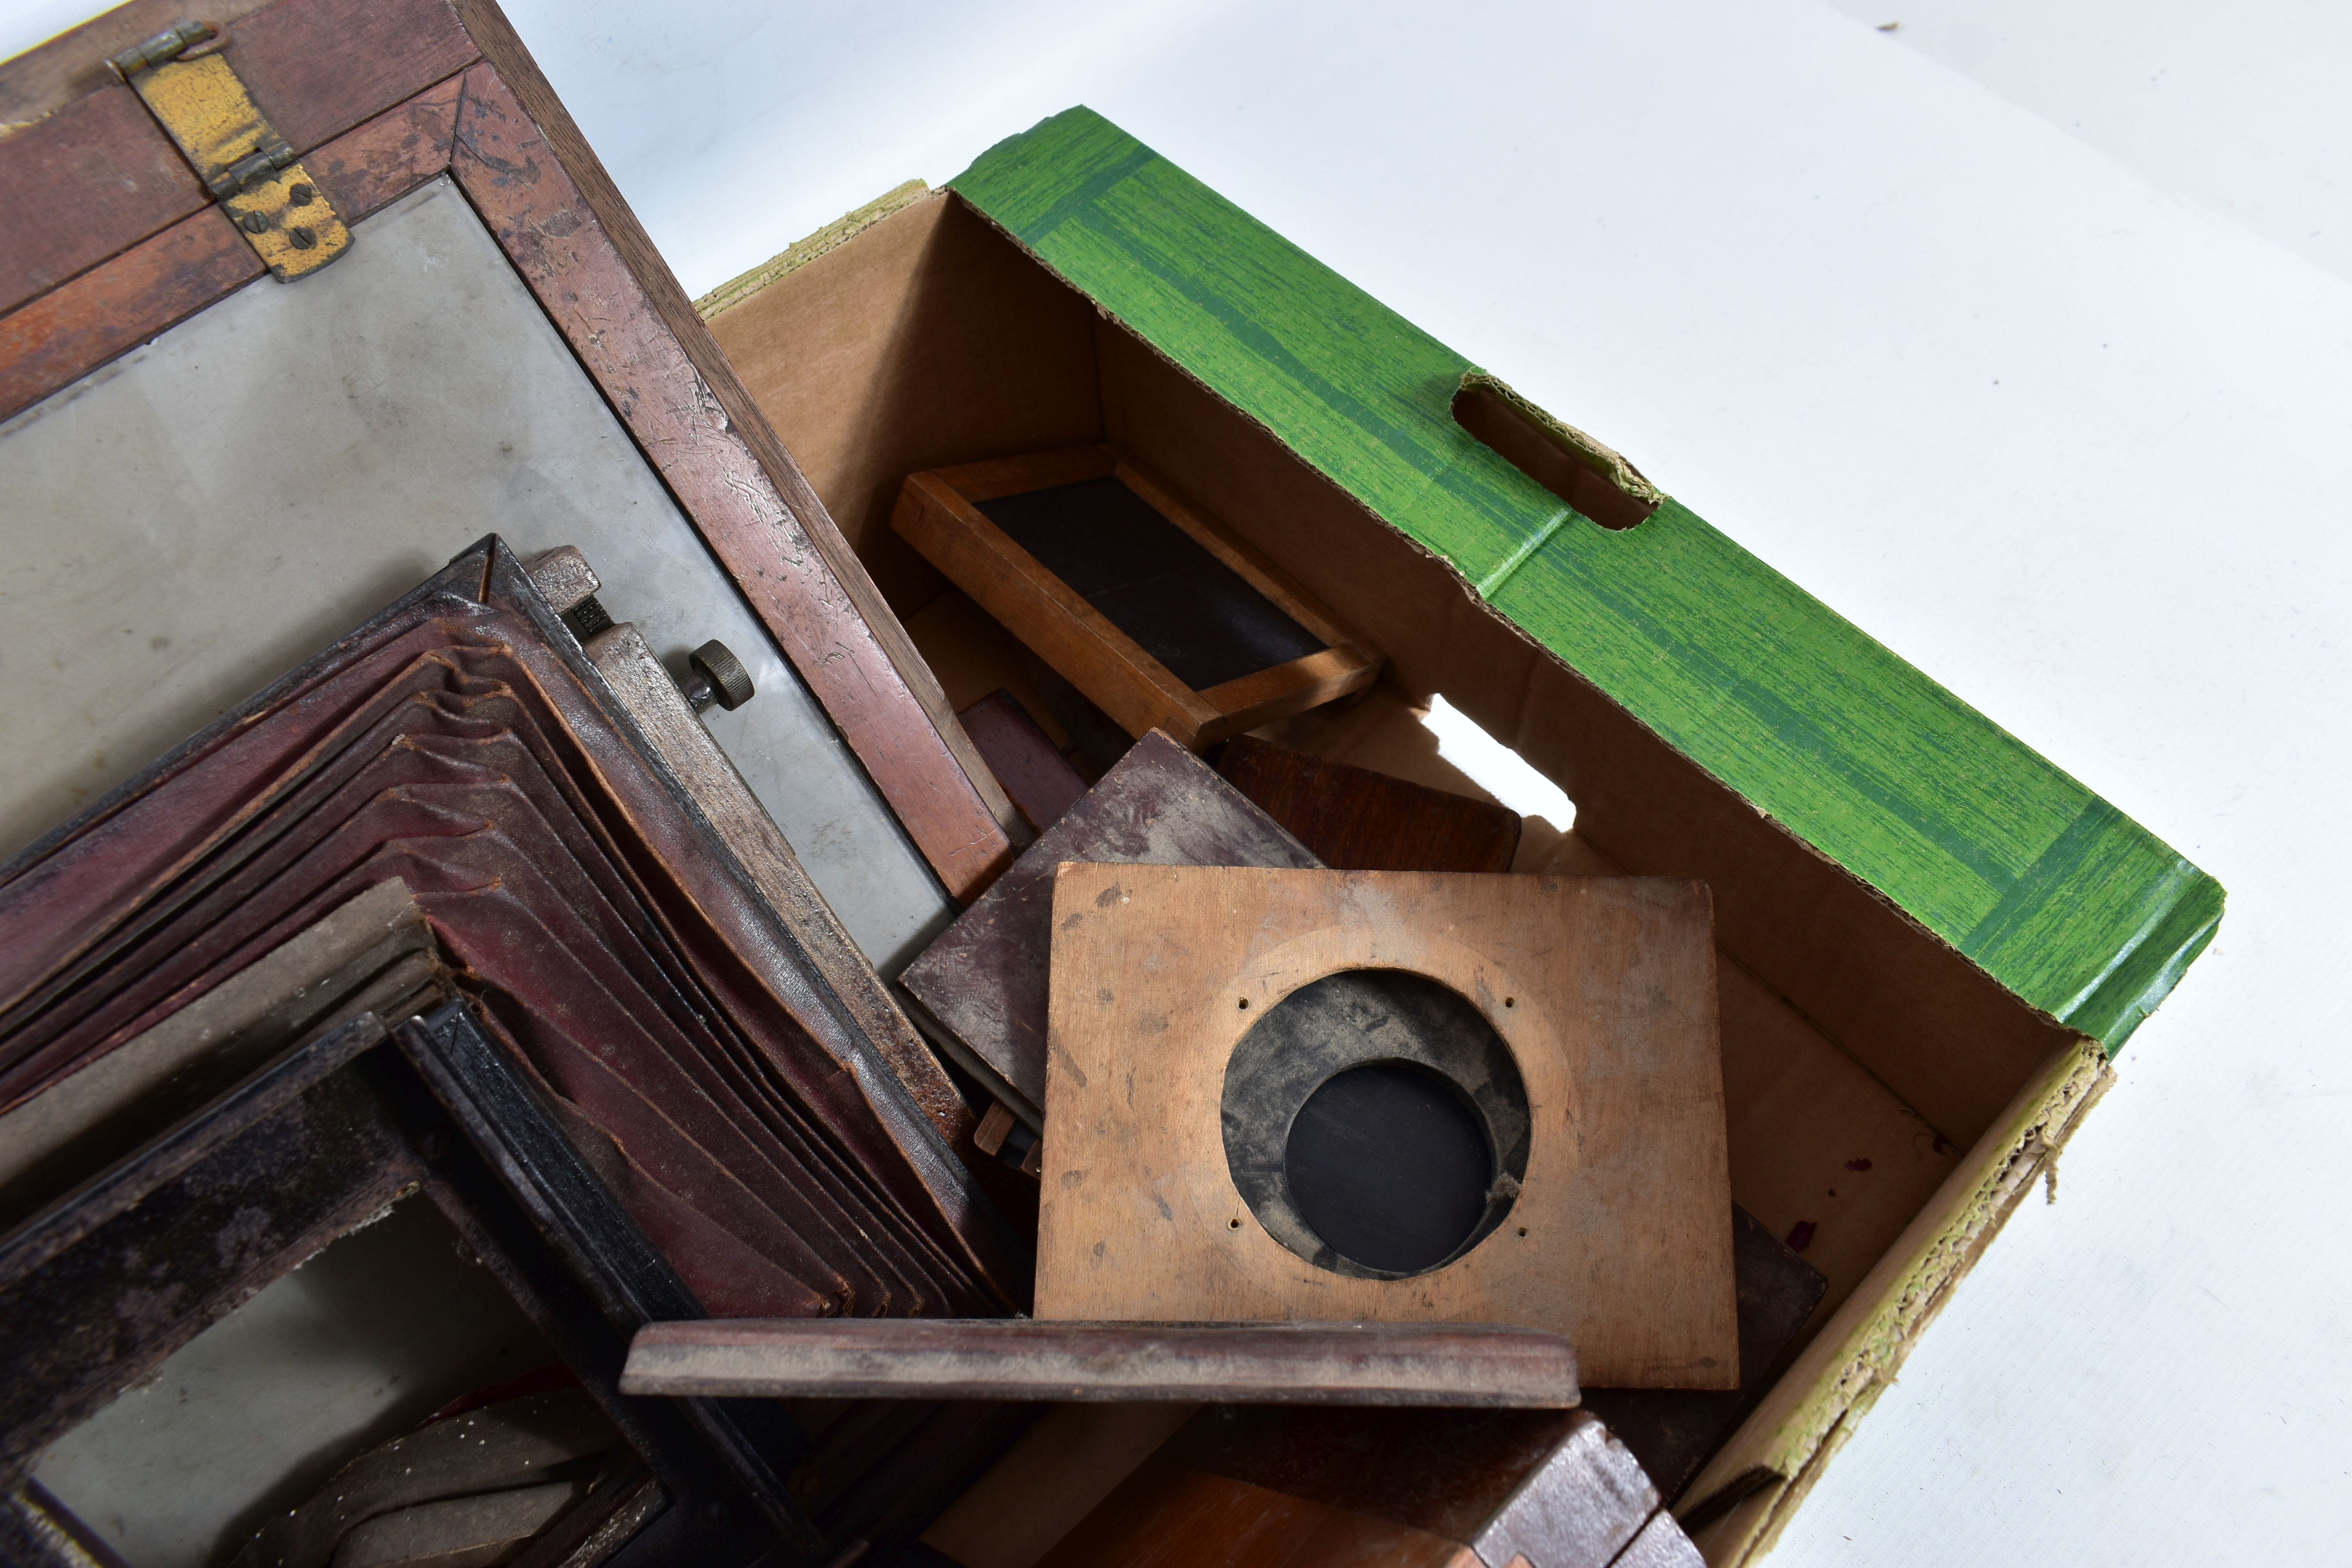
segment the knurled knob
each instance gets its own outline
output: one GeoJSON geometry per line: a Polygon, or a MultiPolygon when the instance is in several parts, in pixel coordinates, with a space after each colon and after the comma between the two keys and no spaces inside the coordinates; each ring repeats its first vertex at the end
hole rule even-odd
{"type": "Polygon", "coordinates": [[[724,710],[733,710],[750,700],[755,693],[753,683],[740,659],[721,642],[713,638],[688,654],[688,665],[709,682],[710,700],[724,710]]]}

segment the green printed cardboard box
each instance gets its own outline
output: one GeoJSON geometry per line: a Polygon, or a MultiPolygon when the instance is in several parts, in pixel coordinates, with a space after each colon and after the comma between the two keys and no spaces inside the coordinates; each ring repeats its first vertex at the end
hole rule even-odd
{"type": "Polygon", "coordinates": [[[1617,454],[1525,401],[1106,121],[1076,108],[991,149],[941,193],[908,185],[701,302],[721,343],[957,703],[1024,678],[1008,637],[890,531],[891,508],[908,472],[1084,443],[1110,442],[1219,517],[1379,647],[1390,663],[1370,700],[1285,721],[1279,739],[1394,771],[1444,775],[1414,707],[1440,695],[1562,787],[1576,807],[1571,834],[1532,824],[1517,868],[1698,876],[1713,885],[1721,952],[1723,1045],[1734,1196],[1830,1278],[1801,1354],[1677,1505],[1713,1563],[1760,1555],[1972,1261],[2110,1078],[2109,1061],[2216,931],[2222,889],[2150,834],[1646,480],[1617,454]]]}

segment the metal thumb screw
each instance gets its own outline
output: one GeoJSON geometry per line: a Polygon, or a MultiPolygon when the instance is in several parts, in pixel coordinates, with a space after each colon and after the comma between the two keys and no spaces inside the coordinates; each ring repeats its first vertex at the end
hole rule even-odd
{"type": "Polygon", "coordinates": [[[687,656],[690,673],[680,684],[682,692],[697,713],[715,705],[731,711],[751,700],[756,691],[741,662],[723,643],[713,638],[687,656]]]}

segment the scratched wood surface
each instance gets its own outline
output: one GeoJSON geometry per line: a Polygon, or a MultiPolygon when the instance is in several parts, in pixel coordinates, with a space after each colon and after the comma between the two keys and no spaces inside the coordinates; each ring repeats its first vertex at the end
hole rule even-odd
{"type": "MultiPolygon", "coordinates": [[[[793,572],[829,577],[863,630],[821,653],[823,663],[804,664],[790,641],[786,650],[933,866],[950,892],[966,902],[1011,858],[1004,838],[1015,816],[954,717],[944,693],[793,458],[782,444],[565,108],[494,0],[456,0],[467,30],[545,140],[545,144],[578,193],[580,215],[615,249],[641,290],[640,299],[699,378],[717,422],[750,452],[787,508],[815,558],[814,565],[790,559],[793,572]],[[990,826],[974,822],[971,795],[990,826]]],[[[725,516],[709,520],[680,498],[750,600],[757,605],[778,568],[763,558],[739,571],[720,536],[729,531],[725,516]]],[[[767,541],[756,530],[740,544],[755,552],[767,541]]],[[[606,386],[617,407],[626,389],[606,386]]]]}
{"type": "MultiPolygon", "coordinates": [[[[0,252],[0,311],[18,304],[210,205],[210,197],[131,90],[104,71],[105,51],[68,37],[0,66],[0,99],[23,98],[28,125],[9,139],[0,164],[0,195],[12,214],[13,242],[0,252]],[[72,86],[39,80],[58,67],[73,70],[72,86]]],[[[282,0],[223,27],[219,48],[273,127],[301,155],[464,68],[478,53],[446,0],[282,0]]]]}
{"type": "Polygon", "coordinates": [[[591,639],[585,651],[614,689],[661,761],[693,795],[716,834],[738,858],[761,896],[823,975],[833,994],[950,1145],[970,1138],[976,1118],[808,876],[793,849],[732,763],[690,709],[669,673],[632,623],[608,626],[591,639]]]}
{"type": "Polygon", "coordinates": [[[1575,1343],[1588,1382],[1623,1387],[1736,1388],[1738,1340],[1709,894],[1703,884],[1660,879],[1580,879],[1065,864],[1055,881],[1046,1118],[1035,1314],[1043,1320],[1501,1321],[1559,1331],[1575,1343]],[[1242,1199],[1227,1166],[1220,1111],[1226,1061],[1252,1022],[1290,992],[1323,975],[1355,968],[1399,968],[1437,980],[1475,1005],[1508,1045],[1524,1080],[1533,1129],[1523,1190],[1501,1226],[1454,1262],[1406,1279],[1354,1278],[1318,1268],[1276,1241],[1242,1199]]]}
{"type": "Polygon", "coordinates": [[[498,72],[487,65],[469,71],[452,171],[559,330],[612,397],[619,416],[844,733],[951,895],[973,897],[1012,858],[1006,833],[970,777],[955,764],[943,739],[770,476],[738,435],[615,245],[592,220],[579,188],[551,156],[537,125],[498,72]]]}
{"type": "Polygon", "coordinates": [[[1451,1568],[1611,1568],[1633,1543],[1646,1541],[1644,1563],[1696,1568],[1700,1560],[1636,1464],[1603,1425],[1583,1412],[1383,1410],[1217,1405],[1195,1415],[1039,1561],[1049,1565],[1109,1562],[1201,1568],[1239,1563],[1280,1563],[1287,1568],[1354,1568],[1358,1564],[1442,1564],[1451,1568]]]}
{"type": "Polygon", "coordinates": [[[1047,1083],[1046,1049],[1055,872],[1063,861],[1313,867],[1314,857],[1184,748],[1157,731],[1147,735],[1027,850],[1008,872],[903,972],[899,981],[951,1037],[960,1056],[1008,1104],[1034,1124],[1044,1111],[1047,1083]]]}
{"type": "Polygon", "coordinates": [[[1108,1402],[1247,1399],[1256,1403],[1565,1409],[1578,1403],[1575,1352],[1558,1335],[1491,1324],[1441,1326],[1373,1323],[1176,1324],[936,1319],[701,1320],[648,1325],[637,1331],[623,1379],[625,1392],[651,1395],[727,1397],[877,1397],[1108,1402]]]}
{"type": "MultiPolygon", "coordinates": [[[[502,15],[484,0],[279,0],[275,5],[224,5],[224,53],[348,218],[356,218],[451,168],[687,510],[755,605],[950,893],[968,901],[1009,859],[1016,815],[950,712],[944,695],[733,373],[502,15]],[[467,79],[484,96],[467,149],[453,149],[458,75],[484,61],[467,79]],[[585,307],[620,322],[608,342],[579,319],[585,307]],[[521,151],[508,171],[486,171],[490,161],[521,151]]],[[[35,244],[7,248],[0,278],[0,419],[23,409],[261,276],[249,249],[193,182],[173,176],[170,145],[127,89],[103,73],[103,55],[174,21],[141,0],[0,67],[0,98],[31,124],[0,150],[0,193],[35,244]]]]}
{"type": "Polygon", "coordinates": [[[1087,784],[1033,716],[1009,691],[1000,689],[957,713],[985,762],[1034,832],[1045,831],[1086,794],[1087,784]]]}
{"type": "Polygon", "coordinates": [[[1467,1547],[1442,1536],[1238,1480],[1187,1469],[1154,1458],[1139,1468],[1041,1560],[1037,1568],[1091,1568],[1112,1563],[1126,1568],[1201,1568],[1229,1563],[1277,1563],[1287,1568],[1486,1568],[1467,1547]]]}

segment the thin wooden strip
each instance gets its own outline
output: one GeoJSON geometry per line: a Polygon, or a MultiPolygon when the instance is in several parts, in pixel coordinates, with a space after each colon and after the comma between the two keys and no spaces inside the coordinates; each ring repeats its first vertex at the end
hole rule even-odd
{"type": "Polygon", "coordinates": [[[470,70],[452,169],[507,254],[849,743],[950,893],[967,901],[1011,861],[1007,832],[804,527],[733,425],[529,115],[493,66],[470,70]]]}
{"type": "Polygon", "coordinates": [[[1137,642],[1013,539],[938,473],[910,475],[891,520],[892,527],[969,595],[1134,736],[1161,727],[1191,748],[1219,714],[1137,642]]]}
{"type": "Polygon", "coordinates": [[[8,137],[0,162],[0,209],[11,214],[9,244],[0,249],[0,310],[8,310],[194,212],[208,200],[202,185],[134,93],[121,85],[91,93],[8,137]]]}
{"type": "Polygon", "coordinates": [[[1252,729],[1274,720],[1330,701],[1370,684],[1378,674],[1378,666],[1352,647],[1329,647],[1318,653],[1223,683],[1199,695],[1202,700],[1218,710],[1220,717],[1202,729],[1203,745],[1252,729]]]}
{"type": "Polygon", "coordinates": [[[217,208],[207,207],[67,284],[0,318],[0,419],[5,419],[265,273],[259,258],[217,208]]]}
{"type": "MultiPolygon", "coordinates": [[[[106,67],[107,58],[188,18],[194,8],[185,0],[129,0],[0,64],[0,123],[25,125],[53,114],[90,93],[120,85],[106,67]]],[[[202,19],[224,27],[271,5],[275,0],[214,0],[200,8],[202,19]]]]}
{"type": "Polygon", "coordinates": [[[867,965],[768,814],[678,692],[677,686],[634,626],[624,622],[592,637],[586,650],[645,732],[660,760],[691,792],[719,837],[736,854],[760,893],[797,941],[913,1099],[950,1145],[972,1127],[974,1116],[928,1047],[867,965]]]}
{"type": "Polygon", "coordinates": [[[1118,461],[1117,476],[1182,531],[1316,637],[1332,647],[1360,648],[1360,639],[1339,621],[1329,610],[1260,552],[1214,521],[1170,485],[1123,457],[1118,461]]]}
{"type": "Polygon", "coordinates": [[[462,92],[462,77],[453,76],[331,142],[310,155],[305,165],[349,222],[357,222],[447,170],[462,92]]]}
{"type": "MultiPolygon", "coordinates": [[[[793,517],[938,739],[937,752],[919,734],[908,742],[914,761],[913,783],[883,787],[895,807],[893,788],[938,789],[952,804],[968,786],[1007,836],[1017,832],[1017,816],[955,719],[945,692],[826,508],[741,382],[733,366],[508,21],[491,0],[453,0],[471,37],[520,103],[573,183],[587,211],[630,269],[649,304],[703,384],[724,423],[776,487],[793,517]],[[931,776],[943,766],[963,776],[931,776]]],[[[851,742],[878,782],[892,758],[851,742]]],[[[739,587],[757,605],[761,582],[738,572],[739,587]]],[[[835,649],[835,658],[865,658],[861,642],[835,649]]],[[[817,695],[832,710],[831,686],[822,686],[817,695]]],[[[837,709],[833,719],[847,728],[837,709]]]]}
{"type": "MultiPolygon", "coordinates": [[[[90,88],[10,136],[0,159],[0,207],[10,212],[14,242],[0,256],[0,310],[9,310],[174,225],[210,205],[207,194],[135,94],[103,75],[103,54],[91,54],[85,66],[99,72],[90,88]]],[[[221,52],[289,144],[304,154],[462,70],[478,54],[445,0],[284,0],[225,28],[221,52]]]]}
{"type": "Polygon", "coordinates": [[[283,0],[227,29],[225,54],[276,130],[299,153],[321,144],[465,68],[480,55],[446,0],[283,0]]]}
{"type": "Polygon", "coordinates": [[[1579,1403],[1575,1352],[1559,1335],[1496,1325],[1431,1326],[1391,1323],[1155,1324],[1012,1320],[796,1319],[652,1323],[637,1331],[621,1384],[628,1394],[725,1397],[902,1397],[1101,1402],[1237,1400],[1252,1403],[1568,1408],[1579,1403]]]}
{"type": "MultiPolygon", "coordinates": [[[[0,419],[5,419],[263,275],[261,262],[218,209],[208,205],[0,319],[0,419]]],[[[446,169],[463,80],[453,77],[317,150],[309,164],[338,207],[354,222],[446,169]]]]}

